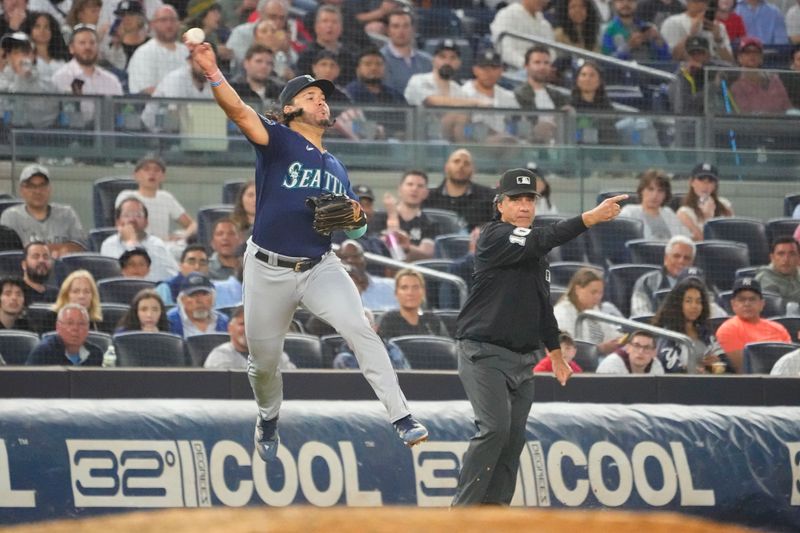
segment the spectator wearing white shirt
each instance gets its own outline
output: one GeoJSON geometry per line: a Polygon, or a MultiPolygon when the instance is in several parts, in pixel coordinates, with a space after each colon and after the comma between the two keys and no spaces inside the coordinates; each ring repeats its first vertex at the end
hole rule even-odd
{"type": "Polygon", "coordinates": [[[627,344],[616,352],[609,355],[601,361],[596,370],[596,374],[638,374],[663,375],[665,370],[656,356],[656,345],[655,338],[652,333],[642,330],[636,330],[629,335],[627,344]]]}
{"type": "Polygon", "coordinates": [[[147,279],[154,281],[162,281],[174,277],[178,272],[178,267],[176,261],[164,242],[160,239],[145,232],[148,225],[148,214],[147,209],[141,201],[135,198],[127,198],[115,209],[115,217],[118,233],[110,236],[101,244],[100,254],[118,259],[127,250],[135,248],[144,248],[150,256],[152,263],[147,279]]]}
{"type": "Polygon", "coordinates": [[[506,36],[501,39],[500,36],[505,32],[511,32],[523,35],[529,35],[554,41],[554,31],[551,24],[547,21],[542,12],[547,3],[546,0],[520,0],[499,10],[490,26],[491,35],[496,48],[501,54],[503,62],[515,68],[524,68],[525,51],[530,47],[530,42],[506,36]]]}
{"type": "Polygon", "coordinates": [[[770,372],[770,375],[775,376],[791,376],[796,377],[800,376],[800,349],[795,349],[782,356],[774,365],[770,372]]]}
{"type": "MultiPolygon", "coordinates": [[[[485,103],[488,107],[508,109],[518,109],[519,105],[513,92],[497,84],[503,73],[502,60],[498,52],[488,49],[479,54],[472,69],[474,79],[466,81],[462,87],[463,92],[467,97],[474,98],[485,103]]],[[[474,113],[472,117],[472,124],[474,129],[486,128],[486,132],[476,132],[472,140],[499,143],[511,140],[511,136],[506,133],[505,115],[499,113],[489,114],[474,113]]]]}
{"type": "Polygon", "coordinates": [[[723,24],[718,21],[709,21],[704,18],[705,13],[708,8],[708,0],[687,0],[685,12],[668,17],[661,26],[661,35],[668,44],[674,60],[687,60],[688,56],[685,46],[687,38],[694,36],[703,36],[710,44],[712,58],[730,62],[734,62],[730,40],[723,24]]]}
{"type": "Polygon", "coordinates": [[[787,33],[790,42],[795,45],[800,44],[800,0],[798,0],[786,11],[785,21],[787,33]]]}
{"type": "Polygon", "coordinates": [[[131,58],[128,65],[129,83],[129,90],[131,94],[143,93],[153,95],[158,84],[172,71],[184,66],[189,53],[185,45],[178,41],[179,20],[175,9],[169,5],[164,5],[157,10],[154,16],[150,21],[154,38],[139,47],[131,58]]]}

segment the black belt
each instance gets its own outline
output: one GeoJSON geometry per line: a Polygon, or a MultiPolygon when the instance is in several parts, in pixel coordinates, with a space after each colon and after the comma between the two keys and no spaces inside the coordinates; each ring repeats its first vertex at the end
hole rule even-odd
{"type": "MultiPolygon", "coordinates": [[[[293,269],[296,272],[305,272],[321,262],[322,257],[319,258],[302,260],[297,262],[284,260],[277,258],[276,266],[293,269]]],[[[261,251],[257,251],[255,255],[256,258],[270,265],[269,256],[261,251]]]]}

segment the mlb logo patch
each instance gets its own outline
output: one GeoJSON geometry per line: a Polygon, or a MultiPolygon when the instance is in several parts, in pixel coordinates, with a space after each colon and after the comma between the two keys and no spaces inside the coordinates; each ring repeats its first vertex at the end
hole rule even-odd
{"type": "Polygon", "coordinates": [[[516,183],[519,185],[530,185],[531,181],[529,176],[517,176],[516,179],[516,183]]]}

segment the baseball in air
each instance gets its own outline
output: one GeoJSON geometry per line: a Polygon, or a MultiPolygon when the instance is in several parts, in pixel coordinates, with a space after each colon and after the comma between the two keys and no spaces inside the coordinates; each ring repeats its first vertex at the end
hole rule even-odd
{"type": "Polygon", "coordinates": [[[187,42],[193,44],[200,44],[204,42],[205,38],[205,32],[201,28],[193,27],[188,30],[184,34],[187,42]]]}

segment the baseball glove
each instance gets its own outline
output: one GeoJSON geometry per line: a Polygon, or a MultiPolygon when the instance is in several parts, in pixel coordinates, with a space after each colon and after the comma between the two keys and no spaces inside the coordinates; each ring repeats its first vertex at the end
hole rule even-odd
{"type": "Polygon", "coordinates": [[[319,234],[328,235],[335,230],[351,230],[359,228],[366,224],[366,217],[359,203],[341,194],[326,193],[318,197],[308,197],[305,204],[314,211],[314,220],[313,227],[319,234]]]}

